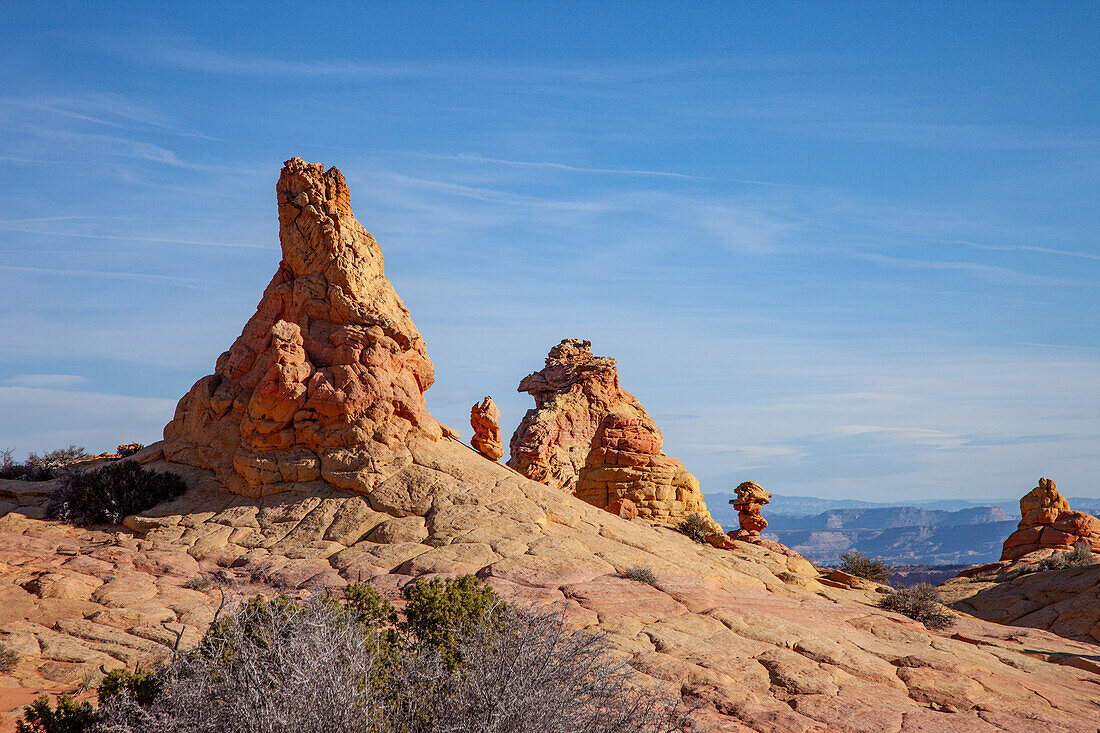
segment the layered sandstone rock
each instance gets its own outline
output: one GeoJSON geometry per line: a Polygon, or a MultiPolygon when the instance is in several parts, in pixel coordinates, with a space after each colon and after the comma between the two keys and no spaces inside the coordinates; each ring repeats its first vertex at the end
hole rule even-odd
{"type": "Polygon", "coordinates": [[[427,411],[423,393],[434,381],[433,365],[408,311],[385,276],[381,248],[352,215],[349,190],[341,172],[295,158],[287,162],[277,184],[282,262],[238,340],[217,359],[215,373],[199,380],[178,405],[174,419],[165,428],[164,453],[170,460],[213,470],[226,487],[237,494],[259,496],[293,484],[318,481],[352,491],[369,491],[412,461],[408,446],[414,440],[439,440],[442,429],[427,411]]]}
{"type": "Polygon", "coordinates": [[[738,510],[738,515],[740,530],[752,534],[759,535],[760,531],[767,527],[767,522],[761,514],[762,507],[770,502],[771,494],[754,481],[746,481],[738,485],[735,489],[737,498],[728,502],[738,510]]]}
{"type": "Polygon", "coordinates": [[[1017,530],[1005,540],[1001,560],[1010,562],[1039,560],[1054,553],[1071,549],[1078,543],[1087,543],[1095,552],[1100,552],[1100,520],[1084,512],[1072,511],[1064,497],[1059,493],[1053,480],[1041,477],[1039,485],[1020,500],[1021,519],[1017,530]]]}
{"type": "Polygon", "coordinates": [[[672,523],[696,511],[709,517],[697,479],[677,460],[661,452],[663,437],[639,401],[620,386],[614,358],[592,356],[590,342],[567,338],[551,349],[543,369],[522,379],[518,391],[531,393],[537,405],[527,413],[511,439],[511,458],[507,464],[529,478],[573,494],[597,507],[606,508],[628,499],[643,518],[672,523]]]}
{"type": "Polygon", "coordinates": [[[480,402],[472,406],[470,419],[474,434],[471,440],[471,446],[490,459],[496,461],[503,456],[504,450],[501,442],[502,436],[499,424],[501,413],[489,395],[480,402]]]}

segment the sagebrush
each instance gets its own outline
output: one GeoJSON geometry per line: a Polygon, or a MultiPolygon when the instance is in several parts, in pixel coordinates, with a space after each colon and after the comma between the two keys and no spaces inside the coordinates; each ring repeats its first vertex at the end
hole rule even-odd
{"type": "Polygon", "coordinates": [[[656,576],[650,568],[642,566],[627,567],[619,574],[621,577],[650,585],[654,585],[657,581],[656,576]]]}
{"type": "Polygon", "coordinates": [[[677,525],[676,529],[698,543],[706,543],[706,538],[715,531],[712,522],[703,514],[696,512],[689,514],[677,525]]]}
{"type": "Polygon", "coordinates": [[[81,472],[73,472],[65,476],[46,510],[50,517],[75,524],[117,524],[126,516],[149,509],[163,502],[177,497],[186,491],[186,485],[178,475],[147,470],[133,460],[123,460],[81,472]]]}
{"type": "Polygon", "coordinates": [[[852,550],[841,555],[838,569],[849,574],[884,584],[888,582],[891,571],[891,566],[880,558],[870,558],[855,550],[852,550]]]}
{"type": "Polygon", "coordinates": [[[1040,561],[1035,568],[1041,571],[1090,566],[1097,563],[1097,559],[1089,543],[1082,541],[1075,544],[1072,550],[1056,553],[1051,556],[1040,561]]]}
{"type": "Polygon", "coordinates": [[[884,596],[879,603],[880,608],[902,614],[922,623],[929,629],[941,630],[954,625],[955,619],[948,613],[936,588],[929,584],[917,584],[910,587],[900,589],[884,596]]]}
{"type": "Polygon", "coordinates": [[[560,612],[534,612],[507,604],[474,577],[414,582],[403,589],[410,613],[400,613],[367,584],[348,585],[344,599],[315,595],[301,601],[285,595],[242,602],[218,618],[195,650],[179,653],[157,672],[111,672],[100,687],[100,708],[84,726],[66,729],[66,733],[287,733],[292,730],[325,733],[667,733],[679,729],[687,714],[678,697],[661,688],[640,684],[631,666],[611,654],[606,635],[571,631],[560,612]]]}

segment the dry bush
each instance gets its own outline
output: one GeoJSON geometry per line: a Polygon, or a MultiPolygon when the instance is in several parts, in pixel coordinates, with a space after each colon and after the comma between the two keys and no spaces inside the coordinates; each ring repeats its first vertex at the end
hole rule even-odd
{"type": "Polygon", "coordinates": [[[12,649],[6,644],[0,642],[0,674],[5,674],[13,670],[18,663],[20,658],[18,653],[12,649]]]}
{"type": "Polygon", "coordinates": [[[560,613],[534,613],[509,606],[474,580],[439,584],[424,583],[410,594],[421,607],[413,622],[399,622],[392,607],[367,586],[354,585],[343,603],[321,596],[299,601],[284,596],[268,601],[257,599],[238,606],[215,624],[196,650],[178,656],[157,675],[160,690],[151,704],[142,704],[125,686],[103,701],[97,733],[268,733],[309,730],[321,733],[668,733],[679,728],[686,714],[677,695],[640,683],[631,666],[611,656],[606,635],[572,632],[560,613]],[[465,619],[451,636],[441,635],[436,624],[445,618],[465,619]]]}
{"type": "Polygon", "coordinates": [[[186,485],[177,474],[155,472],[144,468],[133,460],[123,460],[93,469],[66,475],[46,510],[49,516],[76,524],[117,524],[126,516],[143,511],[186,492],[186,485]]]}
{"type": "Polygon", "coordinates": [[[676,529],[698,543],[706,543],[706,537],[714,532],[714,528],[710,520],[702,514],[697,512],[693,512],[685,517],[677,526],[676,529]]]}
{"type": "Polygon", "coordinates": [[[641,566],[635,566],[624,569],[619,575],[621,577],[650,585],[654,585],[658,579],[650,568],[641,566]]]}
{"type": "Polygon", "coordinates": [[[1096,564],[1097,559],[1089,543],[1082,541],[1075,544],[1074,548],[1068,551],[1057,553],[1039,562],[1036,567],[1037,571],[1055,570],[1076,567],[1083,567],[1096,564]]]}
{"type": "Polygon", "coordinates": [[[953,626],[955,621],[943,605],[938,589],[929,584],[918,584],[913,586],[900,589],[887,595],[880,600],[879,605],[883,609],[900,613],[922,623],[929,629],[940,630],[953,626]]]}
{"type": "Polygon", "coordinates": [[[880,583],[887,584],[892,567],[880,558],[870,558],[855,550],[852,550],[840,556],[841,561],[837,568],[843,572],[880,583]]]}

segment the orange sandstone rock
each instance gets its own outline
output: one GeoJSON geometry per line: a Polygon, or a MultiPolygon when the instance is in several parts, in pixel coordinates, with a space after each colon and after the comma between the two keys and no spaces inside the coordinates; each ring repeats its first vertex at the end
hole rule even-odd
{"type": "Polygon", "coordinates": [[[291,484],[318,480],[349,491],[367,491],[411,462],[408,444],[415,440],[435,441],[442,437],[441,427],[427,411],[423,393],[434,381],[433,365],[409,313],[384,274],[381,248],[353,216],[346,180],[338,170],[295,158],[286,162],[277,185],[282,262],[240,337],[217,360],[214,374],[200,379],[178,405],[174,419],[165,428],[164,456],[169,460],[212,470],[232,492],[258,497],[291,484]]]}
{"type": "Polygon", "coordinates": [[[761,512],[763,505],[770,503],[771,494],[758,484],[751,481],[746,481],[737,486],[735,490],[737,498],[728,502],[738,509],[739,526],[741,530],[758,535],[760,531],[767,527],[767,521],[762,517],[761,512]]]}
{"type": "Polygon", "coordinates": [[[1017,531],[1011,534],[1004,542],[1001,561],[1015,562],[1037,552],[1047,556],[1056,552],[1070,549],[1080,542],[1086,543],[1095,551],[1100,552],[1100,520],[1083,512],[1072,511],[1064,497],[1059,493],[1053,480],[1041,477],[1037,486],[1020,500],[1021,516],[1017,531]]]}
{"type": "Polygon", "coordinates": [[[622,499],[632,501],[640,517],[672,523],[696,511],[709,517],[697,479],[678,461],[661,452],[663,437],[639,401],[620,386],[614,358],[592,356],[590,342],[567,338],[551,349],[543,369],[524,378],[518,388],[533,395],[537,406],[528,412],[511,439],[511,456],[508,465],[532,479],[574,494],[592,505],[606,509],[622,499]]]}
{"type": "Polygon", "coordinates": [[[471,425],[474,431],[471,444],[475,449],[493,461],[497,461],[504,453],[501,430],[499,426],[500,412],[490,396],[486,396],[481,403],[475,404],[471,409],[471,425]]]}

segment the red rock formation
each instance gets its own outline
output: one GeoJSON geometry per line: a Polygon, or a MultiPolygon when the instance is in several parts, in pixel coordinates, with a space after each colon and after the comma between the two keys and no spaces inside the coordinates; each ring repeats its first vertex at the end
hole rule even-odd
{"type": "Polygon", "coordinates": [[[511,457],[508,464],[527,477],[571,493],[598,507],[606,508],[623,499],[629,499],[642,517],[671,523],[694,511],[708,515],[697,480],[675,459],[661,453],[662,435],[639,401],[620,386],[614,358],[592,356],[590,342],[567,338],[550,350],[544,369],[522,379],[518,390],[532,394],[537,406],[528,412],[511,439],[511,457]]]}
{"type": "Polygon", "coordinates": [[[174,419],[165,428],[164,455],[170,460],[213,470],[230,491],[260,497],[287,484],[320,480],[343,489],[365,491],[409,463],[408,443],[414,439],[439,440],[442,429],[426,409],[423,393],[434,381],[433,365],[408,311],[385,276],[381,248],[353,217],[346,180],[337,169],[293,159],[286,163],[277,185],[282,262],[240,337],[217,361],[215,373],[199,380],[178,405],[174,419]]]}
{"type": "Polygon", "coordinates": [[[490,396],[486,396],[482,402],[472,406],[470,419],[474,434],[471,440],[471,446],[494,462],[504,455],[501,430],[499,426],[500,412],[490,396]]]}
{"type": "Polygon", "coordinates": [[[1038,486],[1020,500],[1021,518],[1017,530],[1008,537],[1003,546],[1001,561],[1017,561],[1036,552],[1041,554],[1026,559],[1034,560],[1073,548],[1079,542],[1087,543],[1094,551],[1100,552],[1100,520],[1088,514],[1070,510],[1068,503],[1059,493],[1053,480],[1041,478],[1038,486]]]}
{"type": "Polygon", "coordinates": [[[737,498],[728,502],[738,510],[739,525],[742,531],[759,535],[760,531],[767,527],[767,521],[762,517],[761,512],[763,505],[770,503],[771,494],[758,484],[751,481],[746,481],[737,486],[735,490],[737,498]]]}

